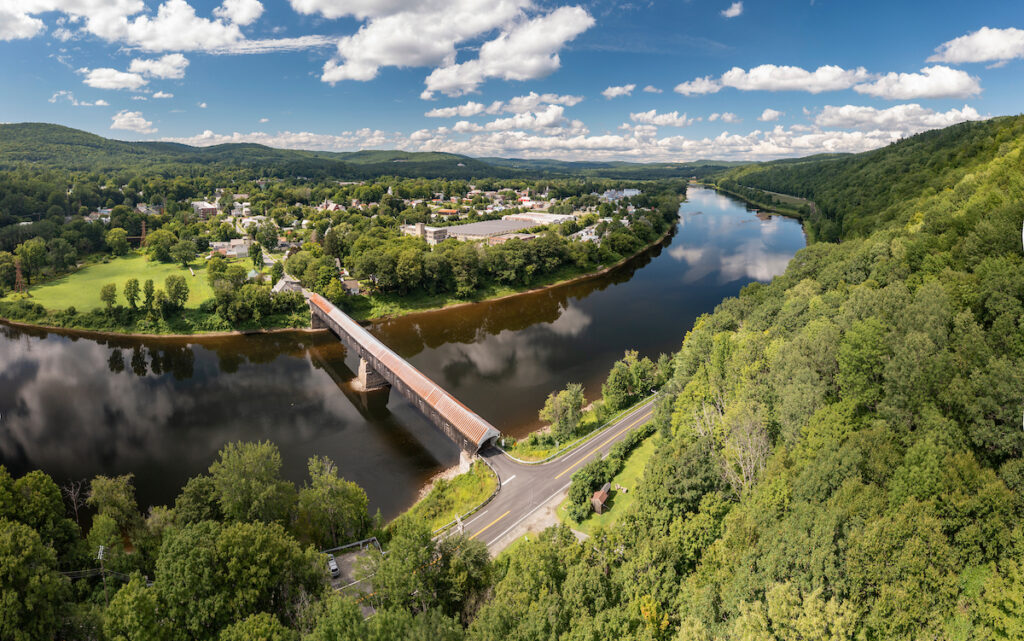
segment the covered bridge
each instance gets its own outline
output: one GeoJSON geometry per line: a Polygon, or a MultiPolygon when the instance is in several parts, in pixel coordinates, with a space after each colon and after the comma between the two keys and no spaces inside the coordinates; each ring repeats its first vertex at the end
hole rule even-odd
{"type": "Polygon", "coordinates": [[[388,385],[404,396],[464,451],[475,453],[501,435],[498,430],[397,354],[332,303],[318,294],[306,292],[310,307],[313,328],[327,327],[360,357],[359,382],[366,390],[388,385]]]}

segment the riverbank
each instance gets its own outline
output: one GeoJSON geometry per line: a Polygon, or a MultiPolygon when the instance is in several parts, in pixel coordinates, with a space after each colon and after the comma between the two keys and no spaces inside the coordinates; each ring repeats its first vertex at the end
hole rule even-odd
{"type": "Polygon", "coordinates": [[[668,230],[658,238],[632,254],[617,261],[611,265],[601,267],[595,271],[588,271],[570,267],[564,267],[530,285],[517,287],[501,286],[493,286],[468,299],[455,298],[449,294],[423,295],[417,298],[394,296],[367,297],[371,305],[368,309],[345,309],[349,314],[358,321],[365,323],[375,322],[412,314],[425,314],[450,310],[482,303],[489,303],[566,286],[604,276],[624,266],[665,242],[677,228],[674,223],[668,230]]]}
{"type": "MultiPolygon", "coordinates": [[[[67,309],[51,309],[37,302],[31,292],[25,296],[12,295],[0,300],[0,321],[15,326],[53,331],[77,332],[95,336],[113,335],[140,338],[208,338],[285,331],[309,330],[309,313],[268,316],[239,327],[233,327],[214,313],[188,307],[173,317],[166,319],[133,318],[131,324],[119,321],[108,312],[98,308],[88,311],[79,311],[72,306],[67,309]]],[[[518,288],[495,286],[468,300],[453,298],[449,295],[406,297],[366,298],[369,302],[365,309],[346,309],[357,321],[368,323],[411,314],[438,312],[485,302],[490,302],[557,288],[600,277],[621,268],[667,240],[677,227],[673,225],[657,239],[631,255],[611,265],[589,272],[567,267],[557,271],[535,284],[518,288]]]]}
{"type": "Polygon", "coordinates": [[[20,329],[52,332],[71,337],[78,337],[94,339],[100,339],[112,337],[128,339],[156,339],[179,340],[200,338],[208,339],[279,334],[311,334],[320,333],[327,330],[307,327],[289,327],[246,329],[197,333],[181,333],[151,334],[119,332],[73,328],[15,321],[0,317],[0,324],[20,329]]]}
{"type": "Polygon", "coordinates": [[[726,188],[713,183],[697,183],[705,187],[727,194],[758,208],[803,222],[806,216],[796,205],[808,205],[812,211],[816,211],[816,205],[811,201],[798,197],[752,188],[746,188],[771,197],[781,198],[790,202],[791,207],[781,203],[759,200],[726,188]]]}
{"type": "Polygon", "coordinates": [[[47,309],[29,297],[0,299],[0,322],[19,327],[86,335],[97,337],[108,336],[143,338],[212,338],[265,333],[309,330],[309,311],[265,316],[258,321],[251,321],[234,328],[214,313],[190,308],[182,310],[167,318],[147,315],[140,310],[117,308],[110,310],[97,309],[81,312],[73,308],[62,310],[47,309]]]}
{"type": "Polygon", "coordinates": [[[494,493],[498,486],[498,479],[492,470],[481,460],[476,460],[469,465],[469,469],[463,472],[461,464],[435,475],[421,491],[420,496],[414,504],[389,523],[387,527],[393,527],[401,521],[410,519],[423,522],[433,532],[438,530],[454,522],[487,501],[494,493]]]}

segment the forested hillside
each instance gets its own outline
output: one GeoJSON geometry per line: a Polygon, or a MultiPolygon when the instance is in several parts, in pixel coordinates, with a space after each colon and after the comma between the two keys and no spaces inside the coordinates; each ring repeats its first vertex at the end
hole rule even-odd
{"type": "Polygon", "coordinates": [[[260,177],[296,177],[359,180],[385,176],[467,179],[498,178],[542,178],[576,176],[637,180],[704,176],[740,164],[735,162],[709,161],[683,163],[572,162],[491,158],[480,159],[457,154],[437,152],[409,152],[397,150],[366,150],[351,152],[331,152],[277,149],[258,144],[238,143],[199,147],[167,142],[129,142],[109,139],[76,129],[45,123],[0,124],[0,170],[17,169],[26,166],[74,172],[115,172],[124,170],[169,176],[245,170],[249,179],[260,177]]]}
{"type": "Polygon", "coordinates": [[[24,163],[68,171],[108,171],[130,169],[170,175],[203,171],[245,168],[257,176],[362,179],[386,175],[400,176],[465,178],[478,177],[512,177],[516,172],[460,155],[440,153],[412,153],[397,151],[366,151],[341,153],[275,149],[263,145],[244,143],[198,147],[166,142],[129,142],[107,139],[87,132],[45,123],[0,124],[0,169],[16,168],[24,163]]]}
{"type": "Polygon", "coordinates": [[[697,322],[677,356],[668,398],[658,415],[666,441],[649,464],[630,519],[581,546],[563,531],[516,551],[499,569],[493,597],[470,625],[471,639],[1009,639],[1024,633],[1024,472],[1020,418],[1024,403],[1024,269],[1019,238],[1024,212],[1024,119],[1013,118],[953,127],[854,158],[777,165],[740,174],[744,181],[817,199],[845,238],[840,244],[816,243],[798,253],[785,274],[768,285],[754,284],[697,322]]]}
{"type": "MultiPolygon", "coordinates": [[[[816,157],[746,166],[727,173],[716,180],[723,187],[741,193],[747,188],[766,190],[807,198],[816,202],[819,212],[808,221],[817,238],[828,241],[866,236],[888,222],[901,219],[905,222],[916,213],[907,202],[961,183],[961,179],[985,166],[994,159],[1006,155],[1024,134],[1024,120],[1017,118],[1001,118],[984,122],[967,122],[943,129],[922,133],[887,148],[852,156],[816,157]]],[[[959,189],[970,189],[970,180],[959,189]]]]}

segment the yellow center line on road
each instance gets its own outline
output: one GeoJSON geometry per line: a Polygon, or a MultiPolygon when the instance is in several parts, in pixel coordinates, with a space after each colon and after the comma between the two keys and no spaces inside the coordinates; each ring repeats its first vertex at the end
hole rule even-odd
{"type": "Polygon", "coordinates": [[[490,523],[479,530],[467,538],[470,540],[474,539],[496,523],[502,519],[510,513],[510,509],[490,523]]]}
{"type": "MultiPolygon", "coordinates": [[[[641,417],[606,440],[599,445],[591,452],[598,450],[609,442],[613,440],[639,423],[650,418],[652,413],[641,417]]],[[[555,477],[556,480],[560,478],[587,460],[587,456],[584,456],[578,461],[567,468],[555,477]]]]}

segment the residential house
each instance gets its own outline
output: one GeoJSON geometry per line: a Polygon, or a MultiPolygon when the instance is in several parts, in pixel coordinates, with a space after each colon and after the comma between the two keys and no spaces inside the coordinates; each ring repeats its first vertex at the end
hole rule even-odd
{"type": "Polygon", "coordinates": [[[102,208],[85,216],[85,220],[89,222],[100,222],[106,225],[110,224],[112,209],[108,208],[102,208]]]}
{"type": "Polygon", "coordinates": [[[254,241],[246,238],[239,238],[221,242],[210,242],[211,256],[218,255],[228,258],[247,258],[254,241]]]}

